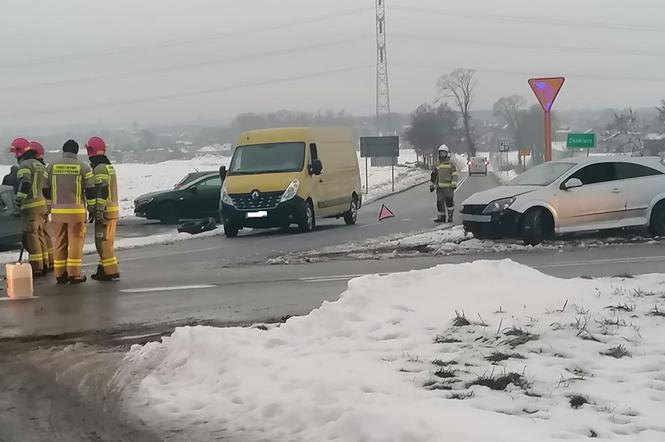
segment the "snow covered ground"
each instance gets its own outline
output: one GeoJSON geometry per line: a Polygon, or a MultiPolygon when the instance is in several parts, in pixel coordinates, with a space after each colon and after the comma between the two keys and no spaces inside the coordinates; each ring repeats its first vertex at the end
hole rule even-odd
{"type": "MultiPolygon", "coordinates": [[[[175,184],[188,173],[197,171],[217,171],[222,164],[228,167],[230,157],[207,155],[187,160],[176,160],[150,164],[126,163],[114,164],[119,177],[119,188],[121,212],[122,217],[132,216],[134,208],[133,203],[138,196],[150,192],[172,189],[175,184]]],[[[395,168],[396,192],[426,181],[429,177],[429,172],[424,170],[415,168],[416,156],[414,150],[402,150],[398,159],[399,166],[395,168]]],[[[392,192],[391,167],[369,167],[369,194],[365,196],[365,201],[369,202],[392,192]]],[[[365,184],[365,178],[364,159],[359,159],[363,187],[365,184]]],[[[0,165],[0,178],[9,172],[10,165],[0,165]]]]}
{"type": "MultiPolygon", "coordinates": [[[[123,238],[116,240],[115,245],[116,250],[125,250],[143,247],[150,245],[163,245],[170,244],[195,238],[200,239],[224,235],[222,227],[215,230],[194,235],[186,233],[178,233],[176,232],[163,234],[149,235],[141,237],[123,238]]],[[[0,264],[17,261],[19,255],[19,251],[8,251],[4,252],[0,252],[0,264]]],[[[96,254],[95,243],[86,243],[84,247],[84,255],[96,254]]],[[[96,257],[94,258],[84,258],[84,263],[96,264],[96,257]]]]}
{"type": "Polygon", "coordinates": [[[124,403],[154,427],[173,435],[204,434],[258,441],[504,442],[578,440],[665,441],[665,340],[665,274],[626,279],[572,280],[555,279],[509,260],[440,266],[427,270],[384,276],[370,276],[350,281],[348,289],[337,302],[325,303],[307,316],[292,318],[282,325],[245,328],[182,327],[161,341],[132,347],[114,381],[124,392],[124,403]]]}
{"type": "Polygon", "coordinates": [[[472,234],[465,234],[462,226],[453,226],[446,224],[435,229],[418,232],[404,233],[358,242],[344,244],[308,251],[289,254],[268,260],[268,264],[280,264],[327,261],[337,259],[384,259],[410,257],[429,255],[437,256],[448,255],[460,255],[477,253],[523,251],[537,249],[550,249],[569,250],[583,247],[587,248],[629,243],[656,243],[655,239],[638,235],[616,236],[606,237],[591,235],[549,241],[535,247],[524,245],[522,241],[516,239],[496,240],[479,240],[474,238],[472,234]]]}

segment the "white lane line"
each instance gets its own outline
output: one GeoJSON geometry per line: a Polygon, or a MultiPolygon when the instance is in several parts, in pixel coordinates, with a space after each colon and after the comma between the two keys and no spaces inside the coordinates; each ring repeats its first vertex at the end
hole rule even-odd
{"type": "Polygon", "coordinates": [[[365,274],[341,275],[335,275],[316,277],[309,277],[299,278],[298,280],[303,282],[310,283],[330,282],[337,281],[349,280],[360,277],[371,275],[384,276],[390,273],[367,273],[365,274]]]}
{"type": "Polygon", "coordinates": [[[579,261],[573,261],[566,263],[547,264],[535,266],[535,268],[553,268],[568,267],[588,265],[603,265],[610,264],[633,263],[656,261],[665,261],[665,256],[651,256],[647,257],[620,258],[608,259],[579,261]]]}
{"type": "Polygon", "coordinates": [[[119,292],[126,293],[139,293],[162,292],[170,291],[193,290],[201,289],[214,288],[218,285],[185,285],[181,286],[159,287],[142,288],[132,289],[124,289],[119,292]]]}

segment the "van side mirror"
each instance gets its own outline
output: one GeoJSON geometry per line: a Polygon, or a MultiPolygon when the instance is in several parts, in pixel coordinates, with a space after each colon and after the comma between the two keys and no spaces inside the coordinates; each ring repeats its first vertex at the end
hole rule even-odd
{"type": "Polygon", "coordinates": [[[219,170],[219,175],[222,181],[224,181],[227,175],[227,171],[226,166],[221,166],[219,170]]]}
{"type": "Polygon", "coordinates": [[[190,193],[194,193],[194,194],[198,192],[198,188],[195,186],[191,186],[193,187],[189,187],[188,190],[190,193]]]}
{"type": "Polygon", "coordinates": [[[583,184],[581,180],[577,178],[570,178],[562,184],[561,188],[566,191],[570,190],[574,188],[578,188],[583,186],[583,184]]]}
{"type": "Polygon", "coordinates": [[[317,159],[315,160],[313,160],[313,161],[309,168],[310,175],[319,175],[322,173],[323,169],[323,165],[321,161],[322,160],[317,159]]]}

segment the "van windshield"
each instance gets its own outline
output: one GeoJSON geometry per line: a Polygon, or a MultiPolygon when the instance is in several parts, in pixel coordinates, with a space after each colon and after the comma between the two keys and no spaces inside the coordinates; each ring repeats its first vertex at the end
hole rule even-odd
{"type": "Polygon", "coordinates": [[[302,171],[304,167],[305,149],[305,142],[288,142],[286,143],[275,143],[238,146],[235,150],[229,170],[229,175],[256,174],[282,172],[297,172],[302,171]]]}

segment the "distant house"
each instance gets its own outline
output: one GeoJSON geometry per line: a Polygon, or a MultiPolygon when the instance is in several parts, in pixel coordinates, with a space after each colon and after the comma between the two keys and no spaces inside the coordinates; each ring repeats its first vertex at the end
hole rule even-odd
{"type": "Polygon", "coordinates": [[[642,139],[644,147],[645,154],[648,155],[658,156],[665,151],[665,133],[649,133],[642,139]]]}

